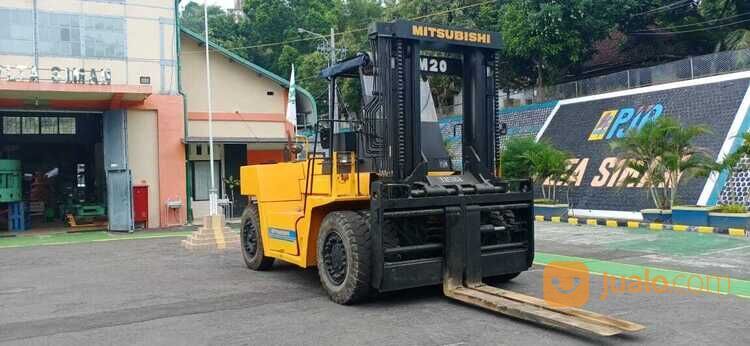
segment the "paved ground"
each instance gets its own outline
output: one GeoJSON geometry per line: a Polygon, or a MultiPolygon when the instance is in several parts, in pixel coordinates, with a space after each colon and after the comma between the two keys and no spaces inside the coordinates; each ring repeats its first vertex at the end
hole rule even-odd
{"type": "MultiPolygon", "coordinates": [[[[70,345],[93,344],[210,344],[214,345],[319,344],[435,345],[534,344],[564,345],[581,344],[675,344],[679,343],[750,344],[750,300],[733,294],[665,295],[628,293],[611,296],[606,301],[591,298],[586,308],[642,323],[648,328],[636,335],[606,339],[579,336],[501,317],[444,299],[438,288],[432,287],[391,294],[361,306],[344,307],[331,303],[323,294],[315,270],[299,270],[287,265],[277,265],[272,272],[248,272],[236,250],[221,254],[193,254],[179,247],[184,232],[172,234],[159,233],[157,238],[113,241],[112,237],[89,239],[71,237],[56,239],[61,245],[39,246],[28,240],[21,245],[17,240],[0,239],[0,344],[18,345],[39,344],[70,345]]],[[[750,240],[711,235],[663,233],[541,223],[537,226],[538,266],[503,287],[541,297],[543,265],[559,255],[586,257],[588,263],[601,270],[640,270],[642,265],[689,272],[731,276],[742,289],[750,277],[748,266],[750,240]]],[[[591,292],[602,291],[602,277],[591,276],[591,292]]]]}

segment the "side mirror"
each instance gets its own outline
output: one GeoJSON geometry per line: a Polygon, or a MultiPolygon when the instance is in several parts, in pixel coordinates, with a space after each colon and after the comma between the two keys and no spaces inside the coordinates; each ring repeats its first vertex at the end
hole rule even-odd
{"type": "Polygon", "coordinates": [[[332,129],[330,128],[320,128],[319,132],[320,140],[321,147],[324,149],[329,149],[331,145],[331,139],[332,129]]]}
{"type": "Polygon", "coordinates": [[[499,131],[500,132],[496,135],[499,136],[503,136],[507,135],[508,131],[508,127],[506,123],[501,123],[499,131]]]}

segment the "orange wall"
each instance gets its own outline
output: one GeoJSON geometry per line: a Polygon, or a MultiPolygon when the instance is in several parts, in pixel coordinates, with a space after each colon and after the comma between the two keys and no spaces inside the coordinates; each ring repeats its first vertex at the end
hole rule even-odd
{"type": "Polygon", "coordinates": [[[283,161],[284,157],[283,150],[247,150],[247,161],[249,165],[256,164],[274,163],[283,161]]]}
{"type": "MultiPolygon", "coordinates": [[[[183,102],[181,96],[159,95],[152,95],[143,104],[131,108],[136,109],[153,109],[157,110],[159,177],[159,194],[161,226],[183,225],[186,221],[186,210],[187,206],[186,185],[185,151],[182,139],[184,135],[183,102]],[[182,201],[182,207],[176,211],[171,211],[166,207],[166,203],[171,200],[178,200],[182,201]]],[[[129,138],[129,140],[137,140],[137,138],[129,138]]]]}

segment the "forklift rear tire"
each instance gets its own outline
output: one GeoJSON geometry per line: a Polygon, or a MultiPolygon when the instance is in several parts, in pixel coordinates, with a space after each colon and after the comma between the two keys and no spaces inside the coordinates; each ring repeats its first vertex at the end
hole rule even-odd
{"type": "Polygon", "coordinates": [[[260,232],[259,212],[256,205],[250,202],[243,213],[241,220],[242,229],[241,230],[241,249],[244,260],[248,268],[253,270],[260,271],[268,270],[273,266],[274,258],[266,257],[264,253],[262,238],[260,232]]]}
{"type": "Polygon", "coordinates": [[[331,300],[339,304],[346,305],[357,303],[369,297],[371,293],[371,239],[367,220],[359,213],[352,211],[343,211],[329,213],[322,222],[318,236],[317,245],[317,261],[320,280],[331,300]]]}

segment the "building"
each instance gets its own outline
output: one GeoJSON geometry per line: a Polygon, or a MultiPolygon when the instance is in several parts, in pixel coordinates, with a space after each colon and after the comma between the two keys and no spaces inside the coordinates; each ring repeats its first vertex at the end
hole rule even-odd
{"type": "MultiPolygon", "coordinates": [[[[107,218],[110,230],[130,230],[136,225],[151,228],[185,224],[191,214],[199,216],[206,210],[204,199],[210,182],[207,174],[207,103],[205,79],[204,42],[200,35],[180,29],[177,19],[179,0],[5,0],[0,5],[0,133],[0,159],[20,160],[24,179],[23,200],[35,216],[31,222],[32,227],[60,227],[65,215],[72,214],[79,223],[95,223],[98,218],[107,218]],[[138,186],[136,204],[132,195],[134,186],[138,186]]],[[[241,164],[280,160],[283,147],[283,127],[288,81],[211,43],[215,121],[217,181],[223,198],[231,199],[232,193],[223,179],[235,175],[241,164]]],[[[302,113],[315,114],[315,105],[308,92],[297,92],[297,104],[302,113]]],[[[0,230],[4,229],[3,218],[4,204],[0,204],[0,230]]]]}
{"type": "MultiPolygon", "coordinates": [[[[231,191],[225,182],[226,177],[238,179],[241,165],[283,161],[287,140],[284,127],[289,81],[246,60],[229,51],[211,43],[211,60],[215,166],[216,185],[220,187],[218,192],[225,200],[235,197],[231,215],[237,215],[244,207],[245,199],[239,198],[239,185],[231,191]]],[[[183,79],[181,83],[187,105],[187,122],[188,190],[191,197],[191,209],[196,219],[208,214],[209,173],[208,156],[208,107],[203,36],[181,27],[180,58],[183,79]]],[[[314,99],[306,90],[297,88],[297,115],[306,117],[317,114],[314,99]]]]}

